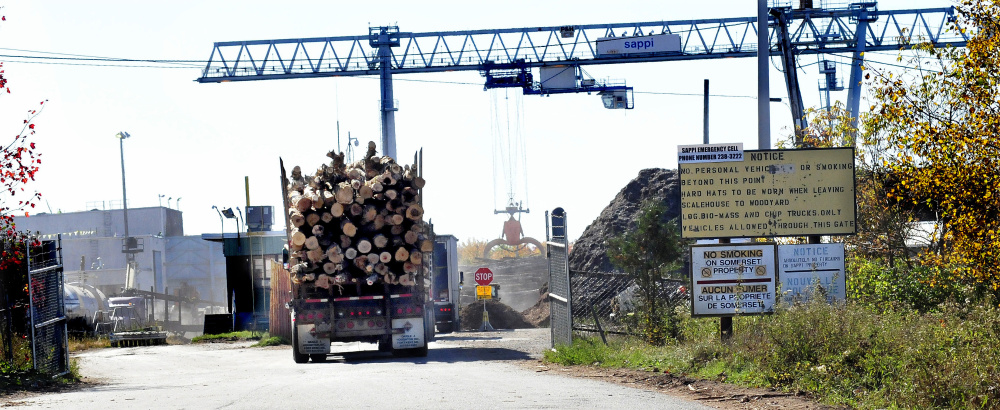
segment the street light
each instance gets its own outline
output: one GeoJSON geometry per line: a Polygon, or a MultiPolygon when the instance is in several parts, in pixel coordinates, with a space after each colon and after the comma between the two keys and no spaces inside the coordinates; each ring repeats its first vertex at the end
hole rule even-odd
{"type": "Polygon", "coordinates": [[[237,235],[239,236],[240,231],[240,227],[239,220],[236,215],[232,208],[223,208],[221,214],[223,215],[228,219],[234,219],[237,224],[237,235]]]}
{"type": "MultiPolygon", "coordinates": [[[[243,229],[246,229],[246,225],[244,220],[243,217],[243,213],[238,206],[237,208],[236,206],[237,215],[238,213],[240,223],[242,223],[243,229]]],[[[242,229],[240,229],[240,232],[242,232],[242,229]]]]}
{"type": "Polygon", "coordinates": [[[224,239],[224,221],[223,216],[218,207],[214,205],[213,204],[212,209],[216,210],[219,215],[220,219],[220,234],[224,239]]]}
{"type": "Polygon", "coordinates": [[[125,237],[128,238],[129,236],[128,224],[127,209],[127,199],[125,179],[125,171],[124,162],[123,143],[124,139],[130,138],[129,132],[121,131],[115,135],[120,141],[121,162],[122,174],[123,202],[124,223],[125,237]]]}
{"type": "Polygon", "coordinates": [[[241,251],[242,243],[240,239],[240,224],[238,219],[236,219],[236,215],[231,208],[226,208],[222,210],[222,213],[226,218],[235,220],[237,224],[237,251],[241,251]]]}

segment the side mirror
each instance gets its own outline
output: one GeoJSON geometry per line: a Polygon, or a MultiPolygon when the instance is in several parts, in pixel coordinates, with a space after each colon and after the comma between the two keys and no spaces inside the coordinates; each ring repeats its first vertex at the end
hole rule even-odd
{"type": "Polygon", "coordinates": [[[460,278],[459,285],[460,287],[464,285],[464,272],[460,271],[460,278]]]}

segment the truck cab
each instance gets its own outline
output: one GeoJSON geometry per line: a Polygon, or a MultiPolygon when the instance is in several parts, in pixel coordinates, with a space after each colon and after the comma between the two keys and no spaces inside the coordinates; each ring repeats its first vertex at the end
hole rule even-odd
{"type": "Polygon", "coordinates": [[[434,243],[431,289],[431,295],[434,305],[434,317],[437,333],[449,333],[459,328],[460,290],[462,286],[462,276],[458,269],[457,243],[458,239],[452,235],[436,235],[434,243]]]}

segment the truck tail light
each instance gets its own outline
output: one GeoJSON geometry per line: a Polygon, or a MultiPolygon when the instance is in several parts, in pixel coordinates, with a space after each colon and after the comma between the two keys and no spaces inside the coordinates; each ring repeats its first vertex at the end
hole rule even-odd
{"type": "Polygon", "coordinates": [[[353,321],[348,321],[346,325],[347,328],[349,329],[353,329],[354,327],[355,326],[353,321]]]}

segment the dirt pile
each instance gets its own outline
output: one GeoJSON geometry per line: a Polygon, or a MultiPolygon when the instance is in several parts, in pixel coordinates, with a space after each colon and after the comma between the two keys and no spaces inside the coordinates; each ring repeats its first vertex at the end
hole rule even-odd
{"type": "Polygon", "coordinates": [[[676,170],[658,169],[643,169],[638,176],[627,184],[601,213],[584,231],[580,238],[574,243],[569,258],[570,269],[575,271],[596,272],[612,272],[619,271],[611,264],[607,254],[606,240],[618,235],[635,226],[635,221],[643,201],[647,199],[661,200],[666,204],[668,217],[672,219],[680,216],[680,189],[679,176],[676,170]]]}
{"type": "MultiPolygon", "coordinates": [[[[498,329],[515,329],[532,328],[536,327],[525,318],[523,314],[498,301],[492,300],[487,300],[485,305],[489,316],[489,321],[493,328],[498,329]]],[[[483,301],[478,301],[473,303],[463,306],[460,314],[462,327],[463,330],[477,330],[482,326],[483,310],[483,301]]]]}
{"type": "Polygon", "coordinates": [[[522,312],[522,314],[528,322],[537,327],[550,327],[550,307],[548,289],[548,283],[545,283],[539,291],[539,299],[536,304],[522,312]]]}

